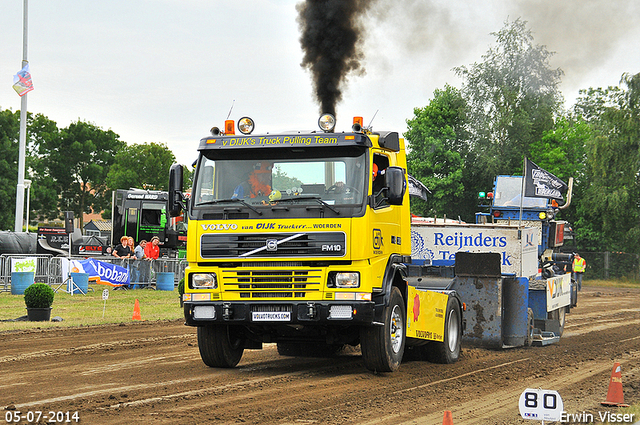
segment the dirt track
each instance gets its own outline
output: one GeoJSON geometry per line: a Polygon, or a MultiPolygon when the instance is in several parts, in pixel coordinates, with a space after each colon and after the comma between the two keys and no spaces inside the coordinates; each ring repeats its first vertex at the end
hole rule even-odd
{"type": "Polygon", "coordinates": [[[26,412],[78,412],[82,424],[150,423],[173,424],[217,423],[300,424],[348,423],[369,424],[442,424],[443,410],[452,410],[454,424],[525,424],[518,414],[518,398],[525,388],[555,389],[561,394],[566,412],[572,413],[592,412],[597,420],[597,413],[616,409],[599,406],[606,397],[613,361],[621,362],[625,402],[640,402],[640,290],[586,288],[580,294],[579,304],[567,318],[565,334],[560,343],[552,346],[492,351],[465,347],[460,361],[452,366],[406,361],[397,373],[376,375],[365,370],[357,350],[334,359],[280,358],[273,344],[260,351],[246,351],[238,368],[230,370],[209,369],[200,361],[194,329],[177,322],[124,324],[113,326],[5,333],[0,335],[0,405],[4,421],[8,409],[26,412]]]}

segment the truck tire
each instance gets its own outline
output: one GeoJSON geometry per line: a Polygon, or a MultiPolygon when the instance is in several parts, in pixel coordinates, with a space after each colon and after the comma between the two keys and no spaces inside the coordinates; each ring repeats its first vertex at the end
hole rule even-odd
{"type": "Polygon", "coordinates": [[[462,330],[461,311],[459,303],[454,298],[449,297],[447,304],[444,331],[444,342],[431,342],[424,347],[426,357],[430,362],[442,364],[450,364],[456,362],[459,358],[461,351],[462,330]]]}
{"type": "Polygon", "coordinates": [[[402,360],[406,339],[406,331],[405,327],[406,319],[406,310],[405,303],[400,291],[397,287],[393,287],[391,291],[389,305],[385,307],[384,314],[384,326],[366,327],[361,329],[361,349],[364,363],[366,368],[372,371],[381,372],[391,372],[397,370],[402,360]]]}
{"type": "Polygon", "coordinates": [[[244,339],[239,336],[237,330],[230,326],[226,325],[215,325],[211,326],[201,326],[197,328],[197,335],[199,351],[202,359],[205,364],[210,367],[225,368],[233,368],[238,364],[243,354],[244,348],[244,339]]]}

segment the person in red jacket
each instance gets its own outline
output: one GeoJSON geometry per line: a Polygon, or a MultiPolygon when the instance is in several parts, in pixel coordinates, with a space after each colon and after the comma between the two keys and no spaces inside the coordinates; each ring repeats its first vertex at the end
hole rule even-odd
{"type": "Polygon", "coordinates": [[[144,252],[147,259],[152,260],[157,260],[159,257],[159,237],[155,236],[151,238],[151,243],[148,243],[144,249],[144,252]]]}
{"type": "Polygon", "coordinates": [[[153,236],[150,242],[145,245],[144,252],[145,257],[144,260],[147,260],[145,270],[145,275],[151,277],[152,275],[152,270],[155,271],[157,266],[155,268],[154,265],[153,260],[157,260],[159,257],[159,239],[157,236],[153,236]]]}

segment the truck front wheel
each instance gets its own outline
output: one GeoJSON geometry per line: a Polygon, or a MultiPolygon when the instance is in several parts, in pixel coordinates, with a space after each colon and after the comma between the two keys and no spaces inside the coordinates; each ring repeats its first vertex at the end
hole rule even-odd
{"type": "Polygon", "coordinates": [[[389,305],[385,309],[384,318],[384,326],[366,327],[361,330],[361,349],[364,363],[366,368],[373,371],[384,372],[391,372],[397,370],[402,360],[405,346],[406,336],[405,326],[406,320],[406,313],[405,304],[399,289],[397,287],[393,287],[391,292],[389,305]]]}
{"type": "Polygon", "coordinates": [[[236,328],[226,325],[214,325],[212,326],[201,326],[197,328],[197,335],[199,351],[202,359],[205,364],[210,367],[227,368],[233,368],[238,364],[243,354],[244,348],[244,340],[239,334],[236,328]]]}

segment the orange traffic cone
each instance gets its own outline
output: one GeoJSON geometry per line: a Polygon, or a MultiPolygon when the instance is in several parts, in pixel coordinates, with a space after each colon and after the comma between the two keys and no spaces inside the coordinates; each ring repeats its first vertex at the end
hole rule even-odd
{"type": "Polygon", "coordinates": [[[445,411],[444,414],[443,421],[442,425],[453,425],[452,416],[452,415],[451,411],[445,411]]]}
{"type": "Polygon", "coordinates": [[[134,310],[132,320],[142,320],[141,316],[139,302],[137,298],[135,301],[134,308],[134,310]]]}
{"type": "Polygon", "coordinates": [[[621,371],[621,365],[617,361],[614,365],[611,376],[609,386],[608,393],[605,401],[600,403],[603,405],[609,406],[626,407],[630,406],[624,403],[624,399],[622,382],[621,371]]]}

